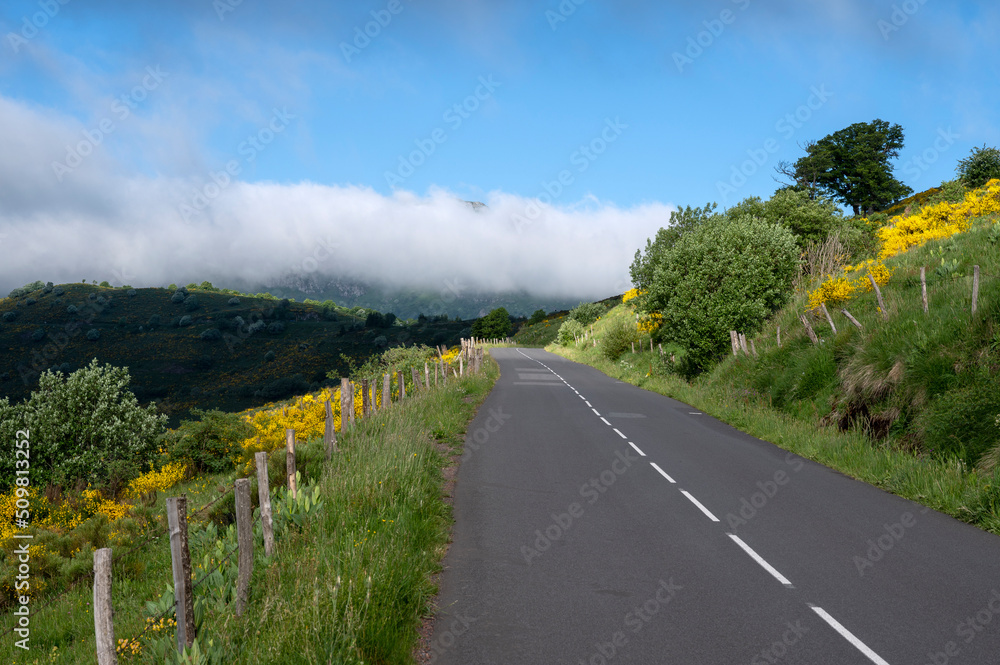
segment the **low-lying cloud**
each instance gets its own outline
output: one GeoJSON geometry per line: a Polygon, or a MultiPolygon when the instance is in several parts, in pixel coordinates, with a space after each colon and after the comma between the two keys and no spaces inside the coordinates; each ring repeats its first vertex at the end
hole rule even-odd
{"type": "Polygon", "coordinates": [[[628,267],[636,250],[668,220],[671,208],[657,202],[625,209],[590,198],[571,205],[557,205],[498,191],[486,196],[487,207],[475,210],[452,192],[437,188],[424,194],[401,191],[387,196],[367,187],[298,183],[241,182],[238,177],[194,178],[127,175],[97,149],[84,165],[59,179],[51,163],[65,160],[66,145],[78,140],[84,127],[0,96],[0,280],[2,293],[31,281],[75,282],[84,279],[146,287],[206,280],[216,283],[269,283],[295,274],[302,277],[335,276],[398,287],[440,290],[445,283],[461,282],[468,289],[490,291],[522,290],[545,297],[602,298],[629,288],[628,267]],[[204,202],[194,194],[207,191],[204,202]]]}

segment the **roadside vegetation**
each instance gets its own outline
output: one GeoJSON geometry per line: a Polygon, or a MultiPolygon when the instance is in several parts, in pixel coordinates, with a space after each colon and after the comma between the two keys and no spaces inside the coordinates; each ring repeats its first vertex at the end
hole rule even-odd
{"type": "MultiPolygon", "coordinates": [[[[31,652],[15,648],[12,634],[0,647],[0,662],[96,663],[90,577],[94,548],[111,547],[115,555],[113,597],[119,663],[409,663],[422,617],[429,614],[434,582],[449,537],[451,514],[443,493],[443,469],[461,449],[465,427],[499,375],[495,363],[487,359],[484,372],[415,392],[409,368],[420,366],[433,349],[391,349],[356,371],[395,367],[407,381],[407,398],[360,420],[338,436],[338,450],[327,463],[323,441],[324,400],[331,399],[339,425],[339,391],[325,390],[240,413],[200,412],[174,430],[165,430],[163,419],[129,399],[127,370],[95,364],[68,377],[46,374],[49,394],[18,405],[0,400],[0,429],[5,438],[25,419],[32,420],[32,445],[39,451],[39,481],[30,488],[31,517],[31,652]],[[235,544],[233,479],[254,475],[253,452],[268,451],[277,545],[273,558],[257,549],[249,605],[242,617],[233,616],[237,560],[227,556],[235,544]],[[198,651],[182,661],[176,658],[171,567],[164,508],[166,496],[188,496],[191,555],[196,578],[205,580],[195,590],[198,651]],[[103,475],[89,473],[75,463],[88,448],[78,442],[59,448],[57,425],[66,417],[57,407],[65,402],[78,404],[73,427],[88,432],[108,463],[103,475]],[[299,496],[293,500],[285,490],[285,427],[296,429],[299,496]],[[142,418],[144,437],[136,441],[123,430],[106,426],[122,418],[142,418]],[[128,446],[134,441],[144,457],[136,460],[128,446]]],[[[15,624],[10,612],[17,571],[13,542],[15,503],[12,459],[2,461],[0,580],[6,617],[0,629],[8,632],[15,624]]],[[[397,375],[393,375],[392,401],[399,401],[397,375]]]]}
{"type": "MultiPolygon", "coordinates": [[[[713,205],[680,209],[632,263],[634,289],[623,296],[623,304],[603,315],[587,338],[564,334],[548,348],[637,385],[680,399],[745,431],[895,493],[1000,535],[1000,179],[1000,152],[983,147],[959,163],[957,179],[896,204],[886,212],[848,218],[803,186],[781,189],[767,202],[752,197],[719,214],[713,205]],[[734,350],[730,330],[745,335],[747,348],[734,350]],[[972,311],[974,265],[980,269],[976,311],[972,311]],[[929,299],[925,314],[922,295],[925,283],[929,299]],[[799,249],[789,255],[789,241],[799,249]],[[885,304],[879,305],[876,284],[885,304]]],[[[861,210],[871,210],[870,202],[855,201],[861,210]]]]}

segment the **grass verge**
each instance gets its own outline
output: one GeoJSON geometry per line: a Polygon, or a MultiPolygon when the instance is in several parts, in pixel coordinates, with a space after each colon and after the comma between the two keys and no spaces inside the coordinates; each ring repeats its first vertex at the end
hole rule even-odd
{"type": "MultiPolygon", "coordinates": [[[[713,371],[691,382],[663,371],[658,352],[625,353],[615,362],[602,355],[601,346],[593,347],[586,341],[575,348],[550,345],[547,349],[569,359],[592,366],[613,378],[680,400],[740,430],[863,481],[945,513],[1000,536],[1000,467],[989,474],[969,470],[959,457],[922,455],[894,446],[890,441],[874,441],[859,426],[845,431],[816,424],[821,415],[810,403],[799,409],[779,410],[771,406],[768,393],[743,386],[740,377],[747,372],[738,365],[757,362],[749,358],[728,359],[713,371]]],[[[624,305],[608,313],[594,328],[599,340],[610,326],[634,320],[634,314],[624,305]]]]}
{"type": "MultiPolygon", "coordinates": [[[[354,429],[339,437],[340,452],[317,474],[322,508],[299,524],[289,524],[277,544],[277,553],[268,560],[258,549],[248,607],[242,617],[235,617],[232,603],[205,613],[198,641],[211,642],[212,662],[257,664],[272,663],[411,663],[419,624],[436,590],[433,581],[448,541],[452,514],[442,494],[443,472],[449,453],[461,450],[466,426],[498,377],[497,365],[488,360],[483,374],[449,381],[447,386],[422,392],[359,423],[354,429]]],[[[116,639],[136,639],[137,647],[119,656],[121,663],[163,663],[156,656],[162,643],[173,639],[172,629],[149,630],[137,640],[146,625],[146,602],[158,600],[172,581],[167,537],[162,536],[114,566],[113,598],[116,639]]],[[[13,633],[0,644],[0,663],[96,663],[90,584],[84,582],[31,619],[30,652],[15,647],[13,633]]],[[[322,440],[311,440],[300,448],[304,464],[322,455],[322,440]]],[[[202,561],[218,544],[193,539],[192,562],[202,561]]],[[[230,476],[196,480],[201,489],[232,482],[230,476]]],[[[0,626],[5,632],[15,625],[9,614],[0,626]]],[[[215,513],[225,523],[228,511],[215,513]]],[[[194,506],[205,504],[192,497],[194,506]]]]}

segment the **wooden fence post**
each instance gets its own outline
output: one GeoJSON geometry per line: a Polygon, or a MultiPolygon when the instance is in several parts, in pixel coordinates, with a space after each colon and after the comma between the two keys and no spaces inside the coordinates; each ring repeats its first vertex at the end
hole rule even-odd
{"type": "Polygon", "coordinates": [[[923,310],[925,314],[928,314],[928,297],[927,293],[926,272],[926,268],[922,266],[920,269],[920,274],[922,294],[922,300],[923,310]]]}
{"type": "Polygon", "coordinates": [[[237,530],[238,556],[238,575],[235,614],[240,617],[245,609],[248,602],[250,581],[253,568],[253,527],[250,494],[250,486],[251,482],[249,478],[235,479],[235,499],[237,530]]]}
{"type": "Polygon", "coordinates": [[[350,387],[349,379],[343,378],[341,380],[341,433],[345,432],[348,428],[349,418],[350,399],[349,395],[350,387]]]}
{"type": "Polygon", "coordinates": [[[353,427],[356,413],[356,404],[355,399],[356,387],[353,381],[348,381],[349,395],[349,421],[353,427]]]}
{"type": "Polygon", "coordinates": [[[329,461],[332,457],[333,452],[337,450],[337,445],[335,427],[335,420],[330,401],[326,399],[325,404],[324,439],[324,443],[326,451],[326,459],[329,461]]]}
{"type": "Polygon", "coordinates": [[[776,333],[777,339],[777,345],[780,349],[781,345],[781,329],[780,325],[777,325],[776,333]]]}
{"type": "Polygon", "coordinates": [[[459,356],[459,374],[460,376],[464,376],[464,358],[461,356],[459,356]]]}
{"type": "Polygon", "coordinates": [[[738,335],[735,330],[730,330],[731,343],[732,351],[734,356],[737,356],[739,350],[738,335]]]}
{"type": "Polygon", "coordinates": [[[819,340],[817,336],[805,315],[800,314],[799,317],[805,328],[809,337],[813,344],[818,344],[819,340]]]}
{"type": "Polygon", "coordinates": [[[369,401],[369,383],[367,378],[363,378],[361,381],[362,401],[362,417],[366,417],[369,415],[371,408],[369,401]]]}
{"type": "Polygon", "coordinates": [[[664,353],[663,355],[662,343],[660,343],[658,344],[659,352],[660,356],[663,357],[664,353]]]}
{"type": "Polygon", "coordinates": [[[979,289],[980,265],[973,265],[973,278],[972,297],[971,314],[975,316],[977,309],[979,289]]]}
{"type": "Polygon", "coordinates": [[[838,334],[837,333],[837,329],[827,308],[825,302],[821,304],[821,308],[825,316],[826,317],[834,335],[838,334]]]}
{"type": "Polygon", "coordinates": [[[397,373],[398,374],[399,390],[399,399],[401,400],[406,397],[405,382],[405,377],[401,368],[397,373]]]}
{"type": "Polygon", "coordinates": [[[112,595],[112,548],[103,548],[94,551],[94,571],[93,604],[97,657],[98,665],[117,665],[117,658],[113,624],[112,595]]]}
{"type": "Polygon", "coordinates": [[[296,498],[297,491],[296,472],[295,441],[295,431],[292,429],[286,429],[286,468],[288,489],[292,498],[296,498]]]}
{"type": "Polygon", "coordinates": [[[391,375],[387,373],[383,375],[382,396],[383,409],[391,404],[391,375]]]}
{"type": "Polygon", "coordinates": [[[426,361],[424,364],[424,382],[425,388],[430,388],[429,366],[426,361]]]}
{"type": "Polygon", "coordinates": [[[846,308],[841,308],[841,311],[850,322],[860,330],[863,330],[863,328],[859,321],[853,316],[850,313],[846,308]]]}
{"type": "Polygon", "coordinates": [[[756,350],[754,340],[750,339],[750,345],[751,351],[754,357],[754,358],[758,358],[758,354],[756,350]]]}
{"type": "Polygon", "coordinates": [[[167,498],[167,513],[171,552],[177,627],[176,639],[179,652],[192,646],[195,636],[191,565],[188,538],[186,496],[167,498]]]}
{"type": "Polygon", "coordinates": [[[267,452],[257,452],[255,456],[258,484],[258,494],[263,532],[265,555],[269,557],[273,556],[275,547],[273,531],[273,520],[269,489],[268,456],[267,452]]]}
{"type": "Polygon", "coordinates": [[[745,335],[743,333],[739,333],[739,339],[740,347],[745,355],[749,355],[749,352],[745,335]]]}
{"type": "Polygon", "coordinates": [[[869,272],[868,276],[871,283],[876,294],[878,305],[881,311],[883,320],[888,320],[888,313],[886,309],[885,303],[879,287],[873,276],[869,272]]]}

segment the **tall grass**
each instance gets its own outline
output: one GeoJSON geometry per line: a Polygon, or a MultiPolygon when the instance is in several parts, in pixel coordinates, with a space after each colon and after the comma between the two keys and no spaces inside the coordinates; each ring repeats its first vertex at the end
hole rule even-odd
{"type": "MultiPolygon", "coordinates": [[[[211,640],[227,663],[408,663],[417,638],[417,628],[435,592],[432,575],[439,570],[452,519],[442,494],[442,469],[451,453],[460,451],[466,426],[499,374],[495,363],[487,361],[484,374],[447,382],[447,386],[420,393],[359,423],[354,429],[338,438],[340,450],[330,463],[322,463],[322,440],[310,440],[300,451],[305,468],[317,468],[323,507],[316,517],[285,533],[272,560],[258,558],[251,585],[250,603],[242,618],[234,617],[232,609],[207,615],[198,640],[211,640]]],[[[35,663],[96,663],[89,585],[83,584],[32,620],[31,652],[13,648],[13,636],[0,643],[0,662],[35,663]]],[[[136,637],[144,627],[143,603],[159,598],[171,579],[169,549],[163,537],[121,564],[142,567],[144,574],[129,577],[116,565],[113,593],[116,638],[136,637]]],[[[138,655],[123,657],[121,663],[153,663],[152,649],[143,649],[138,655]]],[[[200,487],[231,481],[228,477],[199,480],[200,487]]],[[[201,552],[192,552],[192,561],[200,561],[201,552]]],[[[8,617],[2,624],[5,629],[13,625],[8,617]]]]}

